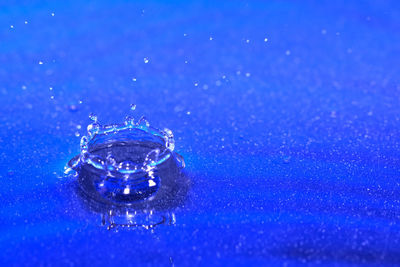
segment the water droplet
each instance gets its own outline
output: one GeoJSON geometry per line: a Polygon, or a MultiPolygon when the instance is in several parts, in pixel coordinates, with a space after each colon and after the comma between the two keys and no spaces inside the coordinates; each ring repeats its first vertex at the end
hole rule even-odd
{"type": "Polygon", "coordinates": [[[74,104],[72,104],[68,106],[68,110],[72,112],[76,112],[78,110],[78,106],[74,104]]]}
{"type": "Polygon", "coordinates": [[[28,24],[28,21],[23,22],[26,24],[28,24]]]}
{"type": "Polygon", "coordinates": [[[39,61],[38,64],[41,65],[44,63],[41,61],[39,61]]]}
{"type": "Polygon", "coordinates": [[[210,41],[213,40],[213,37],[210,36],[209,39],[210,41]]]}
{"type": "Polygon", "coordinates": [[[144,63],[147,64],[149,61],[149,59],[145,57],[144,59],[144,63]]]}
{"type": "Polygon", "coordinates": [[[54,11],[52,14],[51,12],[51,16],[54,17],[55,15],[54,11]]]}
{"type": "Polygon", "coordinates": [[[99,132],[100,128],[100,125],[96,122],[93,123],[88,125],[87,127],[87,131],[89,135],[90,137],[91,135],[91,137],[95,135],[99,132]]]}
{"type": "Polygon", "coordinates": [[[136,108],[136,104],[131,104],[130,107],[131,111],[134,111],[136,108]]]}
{"type": "Polygon", "coordinates": [[[267,42],[268,40],[268,38],[264,38],[264,42],[267,42]]]}
{"type": "Polygon", "coordinates": [[[147,121],[146,117],[142,116],[139,120],[137,124],[138,125],[140,126],[144,126],[149,127],[150,125],[151,124],[147,121]]]}
{"type": "Polygon", "coordinates": [[[10,25],[10,28],[13,29],[15,27],[12,25],[10,25]]]}
{"type": "Polygon", "coordinates": [[[97,122],[98,118],[94,113],[90,113],[89,118],[91,120],[94,122],[97,122]]]}
{"type": "Polygon", "coordinates": [[[248,39],[247,38],[246,43],[250,43],[250,40],[248,39]]]}
{"type": "Polygon", "coordinates": [[[125,117],[125,125],[129,126],[133,126],[134,124],[134,119],[133,117],[128,115],[128,116],[125,117]]]}
{"type": "Polygon", "coordinates": [[[136,82],[138,80],[136,78],[132,78],[132,81],[136,82]]]}

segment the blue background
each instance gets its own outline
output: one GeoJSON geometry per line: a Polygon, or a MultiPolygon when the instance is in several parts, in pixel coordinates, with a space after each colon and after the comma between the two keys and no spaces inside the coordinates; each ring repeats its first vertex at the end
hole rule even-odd
{"type": "Polygon", "coordinates": [[[146,265],[248,265],[316,263],[345,265],[378,263],[382,265],[400,263],[399,179],[400,109],[400,5],[396,1],[148,1],[6,1],[0,4],[0,260],[7,265],[109,265],[113,264],[146,265]],[[101,225],[101,215],[83,207],[73,188],[73,177],[63,177],[64,166],[79,150],[79,140],[88,122],[88,113],[95,112],[103,123],[122,122],[132,102],[138,105],[134,116],[145,115],[153,126],[171,128],[176,138],[176,151],[184,156],[191,185],[185,203],[171,210],[176,216],[176,225],[162,225],[151,231],[140,228],[109,231],[101,225]]]}

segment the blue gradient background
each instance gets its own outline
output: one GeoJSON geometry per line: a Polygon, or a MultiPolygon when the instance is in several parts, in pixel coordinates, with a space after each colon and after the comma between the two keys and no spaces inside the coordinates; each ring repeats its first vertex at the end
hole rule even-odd
{"type": "Polygon", "coordinates": [[[7,1],[0,4],[0,259],[4,265],[139,265],[191,266],[224,265],[295,265],[303,263],[340,265],[367,264],[391,265],[400,263],[399,177],[400,111],[400,4],[395,1],[125,1],[7,1]],[[153,126],[172,128],[176,138],[176,150],[184,156],[191,185],[185,204],[173,209],[177,220],[174,226],[161,225],[152,231],[137,229],[110,231],[100,225],[100,215],[84,208],[74,193],[71,178],[61,177],[65,164],[78,150],[79,138],[88,123],[87,115],[94,111],[103,123],[121,122],[128,111],[130,103],[137,103],[136,118],[144,114],[153,126]]]}

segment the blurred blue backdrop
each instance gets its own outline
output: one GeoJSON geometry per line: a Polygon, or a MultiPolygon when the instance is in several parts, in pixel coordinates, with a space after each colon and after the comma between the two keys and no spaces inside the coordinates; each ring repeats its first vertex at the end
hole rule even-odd
{"type": "Polygon", "coordinates": [[[91,1],[3,1],[0,6],[0,261],[6,265],[164,265],[168,266],[249,265],[316,263],[344,265],[361,264],[400,264],[399,176],[400,112],[400,4],[396,1],[91,1]],[[108,230],[101,225],[101,215],[84,207],[73,189],[73,178],[63,177],[64,165],[79,150],[79,138],[84,134],[90,112],[96,113],[102,123],[122,122],[132,102],[137,104],[136,117],[145,115],[154,126],[171,128],[176,136],[176,151],[184,156],[191,185],[184,204],[171,210],[176,216],[176,225],[161,225],[150,231],[143,228],[108,230]]]}

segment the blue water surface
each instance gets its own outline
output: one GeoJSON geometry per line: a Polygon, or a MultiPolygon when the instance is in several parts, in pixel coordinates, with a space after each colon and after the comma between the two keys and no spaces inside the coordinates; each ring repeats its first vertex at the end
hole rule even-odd
{"type": "Polygon", "coordinates": [[[376,264],[383,265],[400,264],[400,64],[400,5],[397,1],[124,1],[3,1],[0,6],[0,261],[4,266],[39,265],[93,266],[114,265],[208,266],[325,264],[340,265],[376,264]],[[95,112],[103,123],[122,122],[132,103],[137,104],[136,116],[145,115],[154,127],[169,127],[175,134],[177,151],[185,158],[190,187],[183,202],[169,208],[176,216],[175,224],[158,226],[152,230],[137,228],[107,230],[101,223],[101,213],[87,207],[75,190],[74,177],[63,177],[64,166],[79,150],[79,139],[84,134],[90,112],[95,112]]]}

